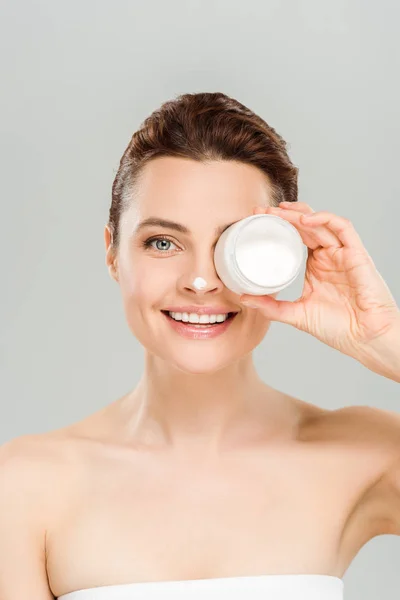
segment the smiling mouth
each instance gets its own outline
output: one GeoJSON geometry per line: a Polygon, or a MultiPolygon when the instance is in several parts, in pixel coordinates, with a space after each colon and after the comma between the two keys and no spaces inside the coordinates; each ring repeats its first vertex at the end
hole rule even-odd
{"type": "Polygon", "coordinates": [[[169,314],[169,311],[166,311],[162,310],[161,312],[167,316],[169,318],[178,323],[181,323],[185,325],[192,326],[198,326],[199,328],[204,327],[210,327],[220,325],[234,318],[238,313],[239,312],[229,312],[227,317],[224,322],[206,323],[192,323],[188,321],[177,320],[172,318],[169,314]]]}

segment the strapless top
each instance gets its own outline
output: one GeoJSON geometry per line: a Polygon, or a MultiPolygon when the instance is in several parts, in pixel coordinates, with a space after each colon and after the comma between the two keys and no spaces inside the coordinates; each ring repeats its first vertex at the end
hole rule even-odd
{"type": "Polygon", "coordinates": [[[244,576],[174,581],[137,582],[129,584],[108,585],[78,590],[59,596],[57,600],[220,600],[224,597],[234,600],[343,600],[343,592],[344,584],[343,580],[336,576],[313,574],[285,574],[279,575],[244,576]]]}

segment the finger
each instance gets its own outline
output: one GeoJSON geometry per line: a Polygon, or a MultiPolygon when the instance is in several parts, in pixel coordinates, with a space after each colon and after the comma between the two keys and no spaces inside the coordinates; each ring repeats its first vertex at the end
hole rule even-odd
{"type": "MultiPolygon", "coordinates": [[[[324,225],[320,226],[308,226],[307,222],[303,222],[302,219],[305,215],[296,211],[282,209],[278,207],[269,207],[267,210],[267,214],[273,214],[279,216],[290,223],[295,226],[301,236],[304,243],[313,250],[319,247],[341,247],[342,245],[338,237],[324,225]]],[[[311,219],[315,213],[314,213],[308,217],[311,219]]]]}
{"type": "Polygon", "coordinates": [[[312,227],[324,226],[327,228],[339,239],[343,246],[355,248],[364,248],[362,240],[349,219],[334,214],[326,211],[321,211],[308,215],[303,215],[301,218],[305,224],[308,224],[312,227]]]}
{"type": "Polygon", "coordinates": [[[277,300],[270,295],[258,296],[242,295],[240,298],[240,302],[244,305],[253,308],[259,309],[265,317],[271,321],[279,321],[279,322],[291,325],[301,330],[305,330],[306,326],[306,320],[304,308],[300,299],[295,301],[277,300]]]}
{"type": "Polygon", "coordinates": [[[253,214],[264,214],[265,212],[265,207],[264,207],[257,206],[253,207],[253,214]]]}
{"type": "Polygon", "coordinates": [[[301,212],[307,214],[312,214],[315,212],[312,208],[312,207],[307,204],[303,202],[290,202],[284,201],[279,203],[279,207],[283,208],[284,209],[289,209],[297,212],[301,212]]]}

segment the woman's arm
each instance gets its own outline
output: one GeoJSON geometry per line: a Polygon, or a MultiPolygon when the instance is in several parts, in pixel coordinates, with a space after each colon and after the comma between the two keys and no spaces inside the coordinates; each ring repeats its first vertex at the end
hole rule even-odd
{"type": "Polygon", "coordinates": [[[40,502],[40,480],[37,476],[37,468],[33,468],[32,461],[26,451],[27,446],[22,437],[10,441],[0,447],[0,596],[1,600],[33,599],[38,600],[54,600],[54,596],[49,586],[46,569],[45,552],[45,531],[43,523],[45,512],[44,506],[40,502]]]}

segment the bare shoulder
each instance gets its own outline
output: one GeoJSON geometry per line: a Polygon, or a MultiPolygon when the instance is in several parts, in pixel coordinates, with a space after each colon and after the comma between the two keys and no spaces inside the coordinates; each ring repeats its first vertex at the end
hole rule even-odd
{"type": "Polygon", "coordinates": [[[378,535],[387,534],[400,535],[400,413],[369,406],[350,406],[332,412],[329,418],[330,424],[334,427],[341,442],[350,445],[356,446],[370,473],[370,480],[363,496],[360,500],[361,509],[373,515],[379,523],[378,528],[378,535]]]}
{"type": "Polygon", "coordinates": [[[23,435],[12,439],[4,443],[0,447],[0,472],[3,484],[8,478],[12,480],[18,485],[33,483],[37,486],[37,482],[42,478],[45,466],[49,459],[43,439],[42,435],[23,435]]]}
{"type": "Polygon", "coordinates": [[[45,442],[46,436],[34,435],[23,435],[0,445],[0,562],[2,566],[0,580],[0,597],[5,599],[21,597],[34,597],[41,600],[48,600],[54,597],[49,584],[46,567],[46,534],[53,507],[56,500],[59,480],[56,462],[49,441],[45,442]]]}
{"type": "Polygon", "coordinates": [[[42,480],[46,474],[46,468],[50,468],[55,465],[55,461],[59,461],[65,452],[65,446],[62,442],[66,435],[57,435],[57,431],[47,433],[22,435],[14,438],[4,443],[0,447],[0,468],[2,472],[7,473],[13,471],[21,476],[34,481],[42,480]]]}
{"type": "Polygon", "coordinates": [[[399,412],[391,411],[369,406],[362,405],[345,407],[331,412],[329,419],[333,426],[337,427],[337,431],[345,437],[349,435],[354,441],[363,442],[371,445],[389,459],[394,458],[399,455],[400,445],[400,404],[399,407],[399,412]]]}
{"type": "Polygon", "coordinates": [[[42,444],[36,436],[25,435],[13,439],[0,446],[0,496],[3,509],[7,508],[7,512],[16,507],[16,502],[24,502],[30,509],[25,513],[33,523],[37,523],[39,529],[42,522],[43,502],[39,491],[44,487],[46,479],[46,465],[48,458],[42,444]]]}
{"type": "Polygon", "coordinates": [[[74,481],[84,478],[85,468],[85,449],[98,440],[101,446],[101,438],[96,435],[97,412],[88,418],[64,427],[37,434],[27,434],[16,437],[0,445],[0,472],[1,484],[17,487],[21,490],[30,490],[36,497],[40,498],[40,513],[44,513],[43,507],[45,503],[48,508],[57,507],[58,498],[64,504],[68,494],[72,492],[74,481]],[[86,426],[86,421],[91,424],[93,420],[94,426],[86,426]]]}
{"type": "Polygon", "coordinates": [[[379,465],[376,475],[380,478],[400,456],[400,413],[364,405],[354,405],[332,410],[318,410],[311,413],[311,417],[306,422],[306,430],[311,430],[310,436],[324,440],[335,442],[341,447],[356,450],[370,459],[375,456],[374,464],[379,465]]]}
{"type": "Polygon", "coordinates": [[[60,485],[66,469],[71,461],[72,449],[70,445],[65,443],[67,436],[51,433],[21,435],[6,442],[0,446],[0,484],[2,489],[12,496],[18,494],[21,498],[25,497],[26,501],[31,500],[29,514],[40,522],[49,516],[49,510],[55,503],[60,492],[60,485]],[[38,512],[34,514],[35,507],[38,512]]]}

